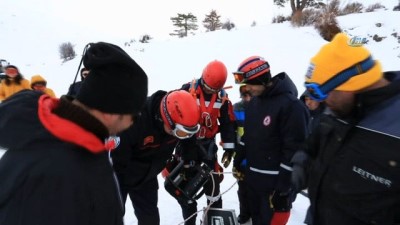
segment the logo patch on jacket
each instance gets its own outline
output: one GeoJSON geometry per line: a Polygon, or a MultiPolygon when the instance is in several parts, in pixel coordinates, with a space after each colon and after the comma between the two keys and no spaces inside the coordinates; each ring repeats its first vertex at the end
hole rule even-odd
{"type": "Polygon", "coordinates": [[[264,118],[263,122],[264,126],[268,126],[271,122],[271,117],[268,115],[264,118]]]}
{"type": "Polygon", "coordinates": [[[143,145],[145,146],[146,145],[154,142],[154,136],[148,136],[144,138],[143,145]]]}

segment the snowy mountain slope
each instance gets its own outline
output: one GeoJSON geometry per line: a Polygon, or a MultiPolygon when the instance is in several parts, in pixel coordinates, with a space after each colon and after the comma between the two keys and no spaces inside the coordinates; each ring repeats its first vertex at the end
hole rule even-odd
{"type": "MultiPolygon", "coordinates": [[[[38,73],[44,76],[48,81],[49,87],[53,88],[58,96],[65,94],[77,71],[83,47],[89,42],[105,41],[114,43],[124,48],[144,69],[149,77],[149,89],[151,93],[159,89],[169,90],[179,88],[182,84],[200,76],[203,68],[209,61],[216,59],[222,60],[227,66],[230,72],[235,71],[241,61],[251,55],[262,55],[270,62],[272,75],[284,71],[289,74],[299,89],[300,94],[303,90],[304,75],[308,66],[309,60],[325,42],[312,27],[294,28],[288,23],[267,25],[246,28],[229,31],[224,30],[210,33],[204,33],[191,37],[181,39],[155,40],[148,44],[134,43],[130,46],[123,46],[131,37],[112,38],[106,32],[98,33],[92,32],[89,28],[83,29],[65,24],[64,31],[52,25],[53,31],[48,27],[38,28],[32,25],[36,25],[35,16],[21,19],[19,14],[14,16],[2,14],[0,18],[0,29],[2,33],[0,37],[0,57],[8,60],[19,67],[24,75],[28,78],[38,73]],[[76,45],[77,58],[63,64],[58,57],[58,44],[69,40],[76,45]]],[[[380,60],[385,70],[400,70],[399,46],[398,41],[391,34],[399,31],[400,12],[381,11],[377,12],[343,16],[338,18],[339,23],[345,31],[354,36],[366,37],[369,41],[367,45],[374,57],[380,60]],[[387,37],[380,42],[374,42],[371,37],[375,34],[387,37]],[[378,22],[382,23],[381,27],[374,26],[378,22]]],[[[179,224],[182,220],[179,206],[173,198],[163,190],[163,182],[160,177],[159,206],[163,225],[179,224]]],[[[289,225],[301,224],[308,204],[307,199],[299,196],[293,209],[289,225]]],[[[225,208],[238,210],[236,191],[238,186],[234,185],[223,197],[225,208]]],[[[226,90],[234,103],[239,100],[238,86],[234,84],[233,77],[229,76],[226,85],[234,88],[226,90]]],[[[129,201],[128,200],[125,220],[127,225],[137,224],[129,201]]],[[[236,182],[230,174],[226,174],[221,190],[227,190],[236,182]]],[[[201,198],[199,202],[199,209],[205,206],[205,199],[201,198]]],[[[231,171],[230,167],[225,171],[231,171]]],[[[199,220],[203,213],[198,216],[199,220]]]]}

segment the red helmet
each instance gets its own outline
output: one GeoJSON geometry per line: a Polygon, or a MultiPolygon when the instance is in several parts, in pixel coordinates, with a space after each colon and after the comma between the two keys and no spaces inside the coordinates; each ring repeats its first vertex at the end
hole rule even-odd
{"type": "Polygon", "coordinates": [[[189,137],[198,132],[200,127],[199,123],[200,115],[200,110],[198,106],[195,98],[188,92],[184,90],[176,90],[168,93],[164,96],[161,102],[160,106],[161,116],[165,125],[173,131],[173,135],[181,139],[189,137]]]}
{"type": "Polygon", "coordinates": [[[235,79],[236,83],[246,83],[246,82],[254,79],[261,76],[261,75],[265,74],[267,75],[266,79],[270,79],[271,75],[270,74],[270,67],[267,61],[263,58],[259,56],[253,56],[244,60],[239,66],[237,72],[234,72],[235,79]]]}
{"type": "Polygon", "coordinates": [[[217,92],[222,89],[226,81],[227,77],[227,68],[221,61],[215,60],[211,62],[204,68],[202,75],[202,84],[208,89],[209,89],[214,92],[217,92]]]}

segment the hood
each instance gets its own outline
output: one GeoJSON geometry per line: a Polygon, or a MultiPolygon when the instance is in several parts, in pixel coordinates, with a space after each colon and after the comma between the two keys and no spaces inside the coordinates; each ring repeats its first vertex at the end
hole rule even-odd
{"type": "Polygon", "coordinates": [[[58,99],[53,98],[40,92],[29,90],[25,90],[17,93],[0,104],[0,147],[6,149],[16,148],[27,145],[26,143],[36,138],[42,137],[56,138],[65,142],[80,146],[93,153],[98,153],[108,150],[104,143],[104,140],[101,140],[88,130],[69,120],[61,117],[53,113],[53,110],[58,107],[60,103],[58,99]]]}
{"type": "Polygon", "coordinates": [[[308,93],[307,89],[306,91],[304,91],[301,95],[299,99],[304,103],[305,103],[305,98],[308,94],[308,93]]]}
{"type": "Polygon", "coordinates": [[[5,149],[14,148],[22,145],[24,141],[30,139],[34,135],[39,132],[43,130],[43,127],[39,120],[38,115],[38,100],[42,93],[28,90],[24,90],[15,94],[10,98],[7,99],[0,104],[0,147],[5,149]],[[15,137],[18,137],[17,141],[15,137]]]}
{"type": "Polygon", "coordinates": [[[31,84],[37,83],[38,82],[42,82],[47,83],[47,81],[40,75],[35,75],[31,77],[31,84]]]}
{"type": "Polygon", "coordinates": [[[378,106],[383,103],[388,99],[392,98],[400,92],[400,71],[388,71],[383,74],[385,79],[391,82],[389,85],[379,88],[359,93],[355,95],[356,101],[356,107],[352,116],[359,120],[365,116],[365,113],[373,108],[378,106]]]}
{"type": "Polygon", "coordinates": [[[273,77],[271,81],[272,81],[272,86],[267,88],[263,95],[264,96],[272,96],[284,94],[290,94],[296,97],[297,99],[298,93],[297,88],[293,82],[290,78],[285,72],[281,72],[273,77]]]}
{"type": "Polygon", "coordinates": [[[147,113],[152,117],[150,118],[155,118],[155,121],[159,121],[161,122],[156,125],[161,129],[159,130],[164,130],[164,126],[160,111],[160,106],[162,99],[167,93],[166,91],[162,90],[158,90],[147,99],[148,104],[146,105],[146,109],[147,113]]]}

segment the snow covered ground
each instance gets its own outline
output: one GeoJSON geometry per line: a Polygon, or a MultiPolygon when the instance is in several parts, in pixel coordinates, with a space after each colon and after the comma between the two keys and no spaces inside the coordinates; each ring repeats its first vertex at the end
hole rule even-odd
{"type": "MultiPolygon", "coordinates": [[[[106,41],[123,47],[144,69],[149,77],[149,94],[159,89],[170,90],[178,88],[184,83],[200,76],[203,68],[208,62],[217,59],[223,61],[231,72],[236,70],[240,62],[249,56],[258,55],[265,57],[270,63],[272,75],[284,71],[292,78],[299,89],[299,93],[303,92],[304,75],[307,69],[309,60],[325,42],[312,27],[294,28],[288,23],[267,25],[244,28],[229,31],[225,30],[201,34],[183,39],[153,40],[148,44],[134,43],[128,47],[123,46],[131,37],[110,38],[106,32],[99,34],[88,31],[74,30],[63,32],[61,36],[53,33],[44,33],[44,28],[37,31],[19,19],[22,15],[11,16],[3,12],[0,16],[0,29],[2,33],[0,37],[0,58],[4,58],[20,68],[27,79],[36,74],[40,74],[48,80],[48,87],[52,88],[58,96],[66,93],[70,84],[74,79],[80,60],[79,54],[83,51],[83,47],[89,42],[106,41]],[[63,63],[58,58],[58,45],[67,41],[72,42],[78,55],[76,59],[63,63]],[[25,39],[15,38],[25,36],[25,39]]],[[[400,12],[386,11],[367,13],[338,17],[339,25],[352,36],[356,35],[368,38],[367,47],[371,50],[373,57],[381,61],[384,70],[400,70],[400,49],[399,40],[392,34],[400,32],[400,12]],[[374,42],[371,37],[376,34],[386,37],[380,42],[374,42]],[[380,27],[375,25],[381,23],[380,27]]],[[[163,189],[163,179],[159,177],[160,186],[159,197],[159,203],[162,225],[175,225],[182,222],[182,218],[180,208],[176,201],[163,189]]],[[[234,209],[238,215],[237,186],[235,180],[230,174],[226,174],[222,186],[221,191],[229,190],[223,195],[224,209],[234,209]]],[[[308,205],[308,199],[299,195],[294,205],[290,219],[289,225],[301,225],[308,205]]],[[[227,90],[231,100],[236,103],[239,99],[238,86],[234,84],[233,76],[229,76],[226,85],[234,87],[227,90]]],[[[128,199],[125,220],[127,225],[137,224],[130,201],[128,199]]],[[[198,210],[206,206],[204,196],[199,202],[198,210]]],[[[201,211],[197,217],[199,222],[203,215],[201,211]]],[[[0,149],[0,157],[5,152],[0,149]]],[[[231,172],[231,167],[225,170],[231,172]]]]}

